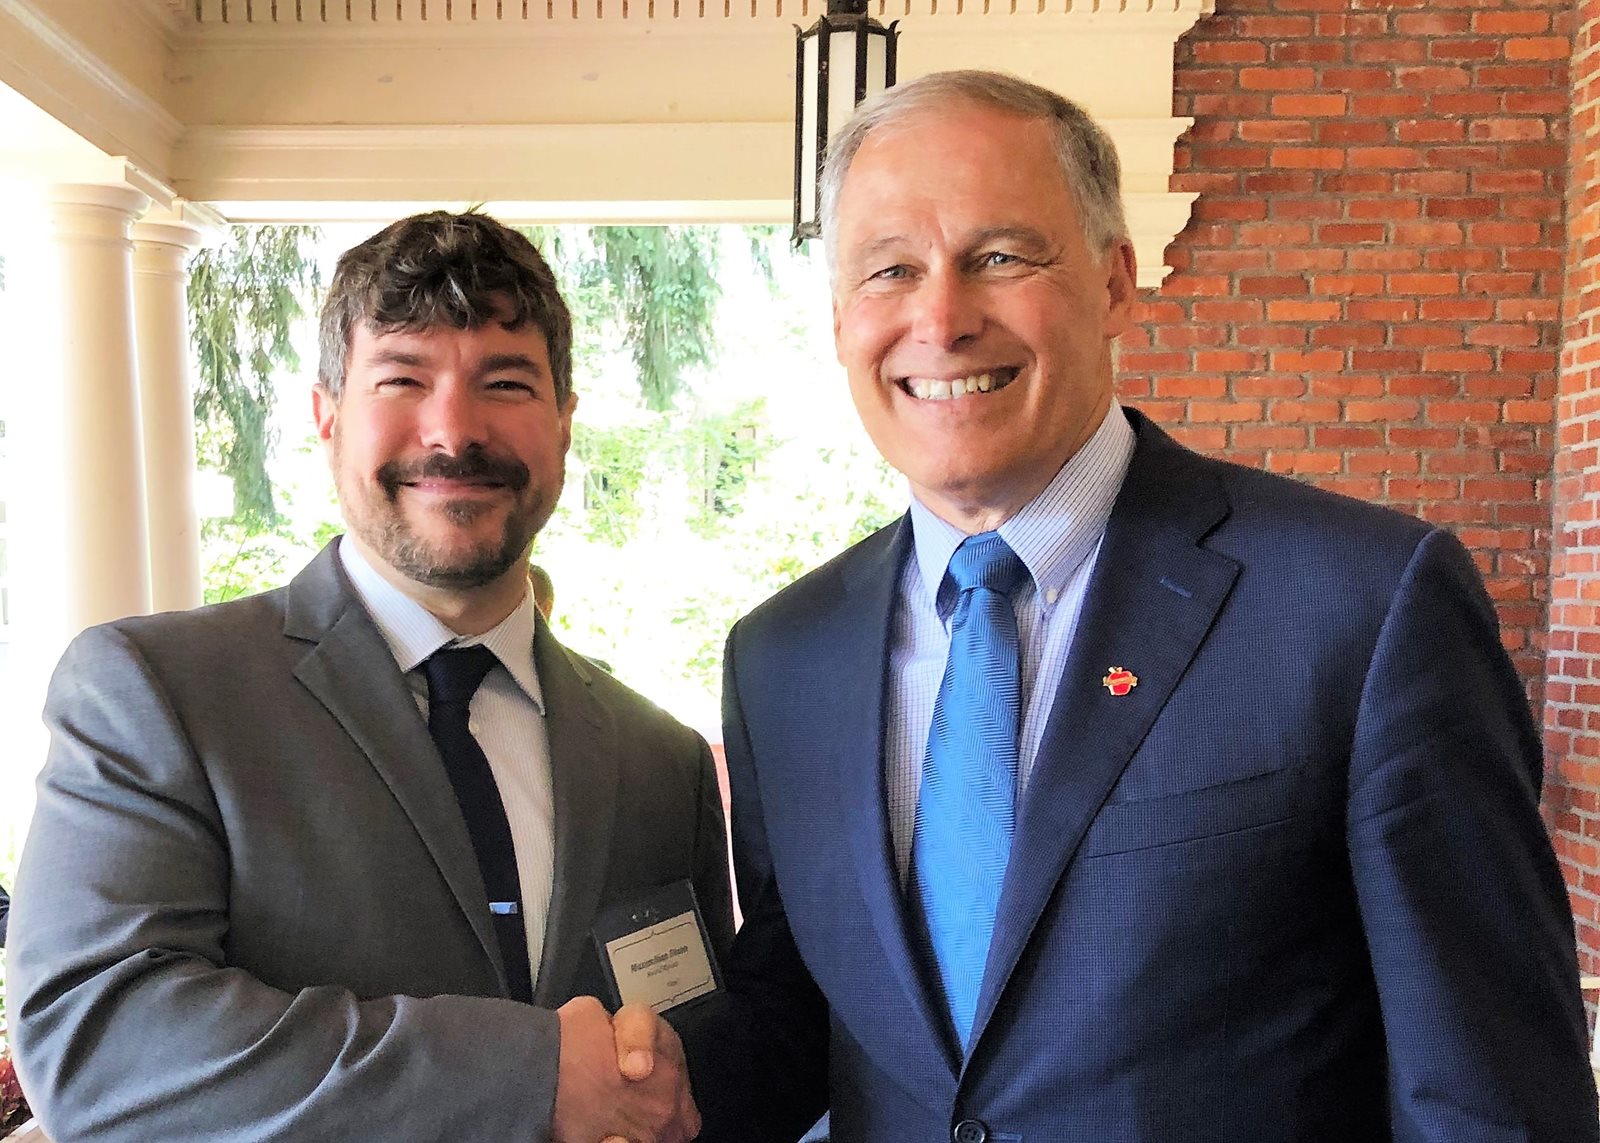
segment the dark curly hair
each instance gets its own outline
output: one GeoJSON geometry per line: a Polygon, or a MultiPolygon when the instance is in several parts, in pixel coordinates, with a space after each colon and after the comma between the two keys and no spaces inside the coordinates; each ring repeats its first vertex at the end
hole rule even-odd
{"type": "Polygon", "coordinates": [[[351,337],[362,321],[380,331],[419,331],[439,327],[474,330],[498,319],[510,330],[531,324],[546,337],[557,402],[564,405],[572,389],[572,331],[570,314],[547,262],[526,236],[483,214],[433,211],[397,221],[340,256],[321,315],[319,380],[336,399],[341,395],[351,337]]]}

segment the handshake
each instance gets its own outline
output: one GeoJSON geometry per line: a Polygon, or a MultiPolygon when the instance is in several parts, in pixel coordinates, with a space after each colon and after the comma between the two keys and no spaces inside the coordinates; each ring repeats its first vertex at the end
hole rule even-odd
{"type": "Polygon", "coordinates": [[[700,1133],[700,1118],[692,1097],[683,1049],[675,1031],[647,1005],[627,1004],[612,1017],[595,997],[577,997],[559,1008],[560,1040],[556,1096],[551,1131],[556,1143],[687,1143],[700,1133]]]}

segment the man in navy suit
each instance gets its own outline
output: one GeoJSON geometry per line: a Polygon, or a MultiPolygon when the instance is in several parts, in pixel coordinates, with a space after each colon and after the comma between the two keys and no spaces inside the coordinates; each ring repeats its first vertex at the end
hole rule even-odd
{"type": "Polygon", "coordinates": [[[834,145],[824,187],[837,350],[867,432],[912,488],[910,513],[776,596],[734,627],[726,661],[725,713],[739,887],[747,919],[730,958],[726,1001],[679,1017],[708,1141],[792,1140],[827,1106],[836,1143],[1234,1143],[1597,1139],[1568,899],[1538,812],[1541,746],[1477,571],[1458,540],[1420,521],[1191,453],[1113,397],[1113,342],[1136,318],[1135,270],[1111,142],[1079,108],[1041,88],[990,73],[946,73],[896,88],[854,120],[834,145]],[[969,630],[968,544],[1022,564],[1012,586],[979,585],[1000,605],[969,630]]]}

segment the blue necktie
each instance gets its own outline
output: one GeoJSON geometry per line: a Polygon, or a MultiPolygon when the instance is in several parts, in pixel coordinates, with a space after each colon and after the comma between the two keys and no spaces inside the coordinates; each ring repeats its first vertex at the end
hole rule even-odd
{"type": "Polygon", "coordinates": [[[960,1045],[967,1048],[1013,836],[1020,711],[1020,678],[1016,621],[1008,594],[1028,575],[1025,566],[996,532],[987,532],[966,539],[952,556],[946,576],[960,593],[952,617],[949,655],[934,710],[915,817],[911,862],[916,898],[960,1045]]]}
{"type": "Polygon", "coordinates": [[[469,728],[469,710],[472,697],[497,660],[493,652],[482,646],[438,650],[422,664],[429,686],[428,727],[442,757],[471,839],[491,908],[493,926],[502,952],[511,998],[531,1003],[532,995],[526,930],[521,908],[521,892],[511,831],[489,762],[469,728]]]}

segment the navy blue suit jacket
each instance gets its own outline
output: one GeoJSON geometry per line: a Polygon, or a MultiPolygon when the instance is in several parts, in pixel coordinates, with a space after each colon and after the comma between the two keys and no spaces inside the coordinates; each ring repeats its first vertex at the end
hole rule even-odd
{"type": "Polygon", "coordinates": [[[1104,538],[1072,649],[1022,805],[977,1012],[973,1052],[962,1060],[910,931],[887,826],[881,743],[889,621],[911,530],[902,519],[760,606],[730,634],[724,701],[736,861],[747,919],[727,967],[731,998],[680,1019],[710,1143],[793,1139],[829,1102],[835,1141],[889,1143],[986,1138],[992,1143],[1271,1143],[1310,1140],[1596,1140],[1596,1111],[1567,896],[1538,811],[1542,753],[1520,683],[1500,645],[1495,614],[1467,553],[1451,535],[1414,519],[1191,453],[1134,413],[1138,444],[1104,538]],[[1120,698],[1101,683],[1112,666],[1133,671],[1138,685],[1120,698]]]}

